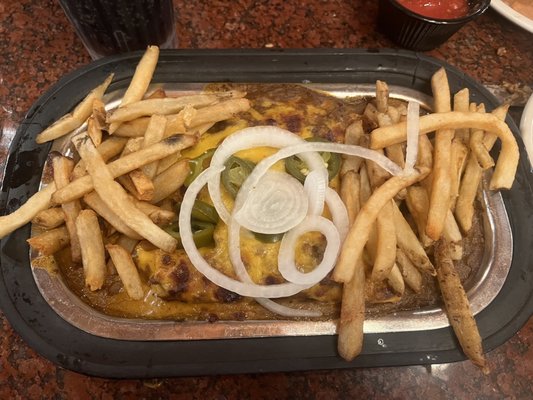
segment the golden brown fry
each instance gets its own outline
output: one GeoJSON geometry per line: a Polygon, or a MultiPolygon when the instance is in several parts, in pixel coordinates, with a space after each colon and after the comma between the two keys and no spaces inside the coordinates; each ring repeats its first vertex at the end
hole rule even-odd
{"type": "Polygon", "coordinates": [[[116,109],[109,113],[106,122],[110,123],[131,121],[143,116],[150,116],[154,114],[166,115],[176,113],[182,110],[185,106],[189,105],[195,107],[200,107],[214,104],[219,100],[218,96],[214,94],[200,94],[196,95],[190,95],[174,98],[150,99],[137,101],[116,109]]]}
{"type": "Polygon", "coordinates": [[[346,207],[348,213],[348,217],[350,225],[352,225],[359,211],[360,207],[360,176],[354,171],[352,170],[347,172],[342,176],[341,181],[340,196],[344,203],[346,207]]]}
{"type": "Polygon", "coordinates": [[[36,142],[40,144],[56,139],[65,135],[80,127],[85,122],[92,112],[93,101],[102,97],[113,78],[113,74],[110,74],[103,83],[91,91],[76,107],[71,113],[67,114],[55,122],[46,129],[37,135],[36,142]]]}
{"type": "MultiPolygon", "coordinates": [[[[361,139],[365,136],[363,126],[362,119],[358,119],[347,127],[344,140],[345,144],[361,145],[361,139]]],[[[353,156],[343,155],[343,162],[341,168],[340,175],[343,176],[347,172],[351,170],[358,172],[363,160],[362,158],[353,156]]]]}
{"type": "Polygon", "coordinates": [[[132,229],[156,246],[168,252],[174,251],[177,244],[176,240],[166,232],[153,223],[147,216],[135,207],[122,187],[113,178],[113,174],[101,158],[95,147],[86,135],[78,135],[73,141],[80,155],[85,161],[95,190],[106,204],[110,208],[132,229]]]}
{"type": "Polygon", "coordinates": [[[165,171],[173,165],[178,162],[181,157],[181,153],[175,153],[177,154],[172,154],[158,161],[157,172],[156,170],[156,175],[158,175],[165,171]]]}
{"type": "Polygon", "coordinates": [[[374,263],[371,276],[372,283],[379,282],[389,277],[396,260],[396,230],[394,224],[390,222],[394,219],[392,204],[393,200],[391,200],[383,206],[377,218],[377,233],[376,254],[374,259],[374,263]]]}
{"type": "MultiPolygon", "coordinates": [[[[119,137],[109,137],[104,141],[97,147],[98,151],[106,163],[110,159],[116,156],[121,153],[123,149],[127,142],[127,139],[119,137]]],[[[76,179],[87,174],[84,161],[80,160],[76,165],[72,173],[72,178],[76,179]]]]}
{"type": "Polygon", "coordinates": [[[65,226],[61,226],[61,227],[45,231],[37,235],[26,240],[31,247],[31,248],[37,251],[43,255],[52,255],[58,251],[68,246],[70,242],[70,237],[67,229],[65,226]]]}
{"type": "MultiPolygon", "coordinates": [[[[513,134],[506,124],[493,114],[488,114],[451,112],[449,113],[438,113],[426,115],[420,118],[420,134],[426,134],[435,130],[444,129],[476,128],[496,134],[498,138],[502,141],[501,151],[490,184],[490,189],[495,190],[504,188],[509,189],[512,185],[518,164],[519,156],[518,146],[513,134]]],[[[375,129],[371,134],[371,148],[382,148],[395,143],[399,143],[405,140],[406,130],[406,124],[403,122],[391,126],[375,129]]]]}
{"type": "Polygon", "coordinates": [[[154,183],[142,170],[138,169],[129,173],[129,177],[135,189],[134,195],[137,199],[141,200],[150,201],[153,199],[154,191],[154,183]]]}
{"type": "MultiPolygon", "coordinates": [[[[74,200],[73,201],[64,203],[61,206],[65,216],[65,224],[70,236],[70,245],[72,261],[76,263],[81,262],[81,250],[76,228],[75,222],[81,209],[79,202],[80,201],[74,200]]],[[[68,185],[70,181],[70,176],[74,166],[74,162],[70,159],[64,156],[54,157],[52,161],[53,169],[53,176],[56,187],[60,189],[68,185]]]]}
{"type": "Polygon", "coordinates": [[[182,186],[190,171],[188,159],[184,159],[175,164],[159,175],[155,177],[153,181],[154,187],[154,193],[151,200],[151,203],[156,204],[172,194],[182,186]]]}
{"type": "Polygon", "coordinates": [[[378,214],[385,204],[391,200],[400,190],[409,186],[417,182],[425,177],[429,171],[416,171],[408,176],[396,176],[391,178],[381,186],[375,190],[371,197],[363,206],[347,236],[346,240],[344,241],[337,265],[333,273],[333,279],[339,282],[348,282],[352,279],[355,267],[355,263],[361,256],[365,245],[369,237],[371,228],[378,214]]]}
{"type": "Polygon", "coordinates": [[[39,212],[49,208],[51,204],[51,198],[56,189],[55,184],[53,182],[33,195],[21,206],[16,210],[9,214],[0,217],[0,239],[31,221],[39,212]]]}
{"type": "MultiPolygon", "coordinates": [[[[153,115],[150,119],[144,138],[142,145],[143,149],[162,140],[164,136],[167,120],[165,117],[158,115],[153,115]]],[[[153,179],[156,174],[158,166],[158,160],[142,167],[142,171],[148,178],[153,179]]]]}
{"type": "Polygon", "coordinates": [[[211,123],[228,119],[241,112],[247,111],[250,107],[250,101],[244,98],[240,98],[236,99],[230,99],[211,106],[197,109],[190,119],[184,118],[186,128],[196,127],[204,124],[211,123]]]}
{"type": "MultiPolygon", "coordinates": [[[[478,162],[483,170],[487,169],[492,168],[495,164],[487,149],[484,144],[484,140],[485,132],[482,130],[474,130],[471,132],[469,144],[471,150],[475,155],[478,162]]],[[[477,107],[477,112],[481,113],[485,113],[485,108],[483,104],[477,107]]]]}
{"type": "Polygon", "coordinates": [[[65,220],[65,216],[63,211],[61,207],[54,207],[42,211],[37,214],[32,220],[32,224],[38,225],[46,229],[52,229],[57,227],[63,224],[65,220]]]}
{"type": "MultiPolygon", "coordinates": [[[[394,263],[387,277],[387,281],[390,286],[397,295],[393,297],[388,301],[392,302],[399,301],[403,295],[405,291],[405,283],[401,272],[396,263],[394,263]]],[[[397,253],[393,252],[395,258],[397,253]]]]}
{"type": "Polygon", "coordinates": [[[427,273],[431,275],[435,275],[435,270],[432,264],[420,242],[396,204],[393,202],[393,213],[394,219],[393,219],[396,230],[397,240],[398,247],[404,251],[404,252],[418,269],[422,272],[427,273]]]}
{"type": "Polygon", "coordinates": [[[107,244],[106,248],[111,258],[120,278],[129,297],[135,300],[141,300],[144,296],[144,292],[138,271],[129,252],[119,245],[107,244]]]}
{"type": "Polygon", "coordinates": [[[447,216],[443,233],[444,238],[449,244],[451,258],[454,260],[460,260],[463,256],[462,235],[460,231],[459,227],[451,210],[449,210],[447,216]]]}
{"type": "MultiPolygon", "coordinates": [[[[469,88],[464,88],[455,94],[453,100],[453,111],[465,112],[469,111],[469,88]]],[[[464,144],[468,144],[470,134],[468,129],[462,128],[464,129],[457,129],[455,133],[455,137],[464,144]]]]}
{"type": "Polygon", "coordinates": [[[362,349],[364,335],[363,330],[365,315],[365,266],[362,260],[358,259],[355,263],[354,272],[352,279],[343,285],[343,290],[341,308],[341,313],[338,328],[338,349],[339,355],[349,362],[359,355],[362,349]]]}
{"type": "Polygon", "coordinates": [[[107,205],[100,197],[95,191],[89,193],[84,196],[84,202],[106,221],[115,229],[120,232],[129,237],[137,239],[143,238],[138,234],[120,219],[107,205]]]}
{"type": "MultiPolygon", "coordinates": [[[[441,129],[436,131],[431,188],[430,193],[430,199],[426,230],[426,234],[434,240],[438,240],[442,234],[444,227],[446,216],[450,206],[451,176],[450,162],[451,158],[451,145],[455,131],[452,129],[441,129]]],[[[434,111],[438,113],[448,112],[451,110],[450,93],[447,76],[443,67],[433,75],[431,80],[434,99],[434,111]]]]}
{"type": "Polygon", "coordinates": [[[426,235],[425,230],[427,223],[427,212],[429,208],[429,199],[426,191],[423,187],[414,185],[407,189],[406,204],[409,211],[416,225],[417,229],[418,237],[424,248],[427,248],[433,244],[433,240],[426,235]]]}
{"type": "Polygon", "coordinates": [[[422,286],[422,275],[403,251],[399,248],[397,248],[396,253],[396,259],[402,275],[406,284],[416,293],[420,293],[422,286]]]}
{"type": "Polygon", "coordinates": [[[482,341],[476,322],[470,309],[470,305],[466,294],[449,253],[449,248],[446,241],[442,240],[435,245],[435,256],[437,267],[437,276],[439,285],[445,305],[446,312],[451,325],[464,352],[467,357],[487,375],[490,371],[486,360],[483,354],[482,341]]]}
{"type": "Polygon", "coordinates": [[[106,275],[105,253],[103,241],[97,216],[92,210],[82,210],[79,214],[76,223],[77,233],[81,244],[82,260],[85,278],[85,283],[91,291],[101,289],[104,283],[106,275]]]}
{"type": "Polygon", "coordinates": [[[468,148],[460,139],[454,138],[452,142],[451,151],[451,157],[450,161],[451,165],[451,174],[450,203],[450,209],[454,211],[459,191],[461,178],[465,168],[468,156],[468,148]]]}
{"type": "MultiPolygon", "coordinates": [[[[178,135],[166,139],[149,147],[127,155],[112,162],[107,165],[113,177],[117,177],[126,174],[151,162],[153,162],[191,146],[196,142],[196,138],[190,136],[178,135]]],[[[93,182],[90,176],[84,176],[72,182],[64,188],[53,194],[53,201],[57,204],[61,204],[68,201],[79,198],[93,190],[93,182]]]]}
{"type": "Polygon", "coordinates": [[[461,227],[464,232],[469,232],[472,226],[473,217],[475,210],[475,206],[474,204],[478,189],[482,176],[482,170],[473,154],[470,154],[461,183],[455,210],[455,214],[461,227]]]}
{"type": "Polygon", "coordinates": [[[87,132],[89,136],[95,145],[95,146],[99,146],[101,144],[102,140],[102,130],[98,127],[96,122],[93,116],[90,116],[87,121],[87,132]]]}
{"type": "Polygon", "coordinates": [[[169,224],[176,219],[176,214],[174,211],[165,209],[161,207],[156,206],[150,203],[142,201],[132,198],[133,201],[136,207],[148,216],[156,225],[164,226],[169,224]]]}
{"type": "Polygon", "coordinates": [[[376,107],[379,113],[386,113],[388,109],[389,90],[387,83],[379,80],[376,80],[376,107]]]}
{"type": "Polygon", "coordinates": [[[364,117],[376,127],[378,126],[378,119],[377,114],[378,116],[378,111],[376,107],[371,103],[368,103],[365,108],[364,112],[363,113],[364,117]]]}

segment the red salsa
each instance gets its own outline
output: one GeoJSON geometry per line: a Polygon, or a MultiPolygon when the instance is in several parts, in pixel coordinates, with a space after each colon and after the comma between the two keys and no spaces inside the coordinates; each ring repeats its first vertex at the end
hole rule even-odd
{"type": "Polygon", "coordinates": [[[469,11],[468,0],[397,0],[397,2],[412,11],[423,16],[438,19],[455,19],[463,17],[467,15],[469,11]]]}

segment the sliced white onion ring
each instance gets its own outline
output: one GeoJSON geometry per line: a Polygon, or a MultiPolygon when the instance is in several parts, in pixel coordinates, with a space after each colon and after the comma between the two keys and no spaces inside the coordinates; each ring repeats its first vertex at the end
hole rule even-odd
{"type": "Polygon", "coordinates": [[[248,193],[247,200],[243,207],[239,208],[235,207],[233,215],[240,225],[254,232],[269,234],[277,234],[286,232],[296,226],[304,219],[307,214],[308,208],[308,199],[300,182],[289,174],[280,172],[267,171],[255,187],[248,193]]]}
{"type": "Polygon", "coordinates": [[[313,170],[307,175],[304,184],[304,189],[307,195],[309,206],[309,215],[322,215],[323,212],[328,180],[329,182],[327,169],[313,170]]]}
{"type": "Polygon", "coordinates": [[[339,232],[339,234],[341,241],[344,241],[348,233],[349,229],[349,220],[348,213],[346,207],[344,203],[337,192],[331,188],[327,187],[325,200],[332,217],[333,222],[339,232]]]}
{"type": "MultiPolygon", "coordinates": [[[[211,160],[210,166],[215,167],[223,167],[229,157],[239,151],[264,146],[278,148],[306,142],[299,136],[291,132],[278,127],[268,126],[258,126],[243,129],[226,138],[220,145],[215,152],[211,160]]],[[[220,175],[215,175],[209,180],[208,187],[211,199],[221,219],[229,225],[230,213],[222,202],[222,198],[220,186],[220,175]]],[[[304,160],[308,165],[311,170],[321,168],[325,168],[322,158],[319,154],[311,154],[302,155],[304,160]]]]}
{"type": "Polygon", "coordinates": [[[406,122],[407,126],[407,140],[406,155],[405,166],[404,170],[407,175],[412,172],[416,162],[418,153],[419,129],[420,106],[419,103],[413,102],[409,102],[407,109],[407,118],[406,122]]]}
{"type": "Polygon", "coordinates": [[[307,217],[296,227],[284,235],[281,244],[278,257],[278,268],[283,277],[288,281],[301,285],[314,284],[322,280],[333,268],[339,252],[341,243],[339,233],[332,221],[320,216],[312,215],[307,217]],[[327,243],[322,260],[319,265],[310,272],[306,273],[300,272],[297,267],[295,261],[295,250],[297,241],[304,233],[318,231],[326,237],[327,243]]]}
{"type": "MultiPolygon", "coordinates": [[[[189,186],[184,196],[181,207],[179,217],[179,227],[183,247],[193,265],[208,279],[219,286],[243,296],[273,298],[288,297],[293,295],[305,288],[300,285],[296,285],[291,283],[285,283],[265,286],[241,282],[227,276],[211,266],[203,257],[197,249],[193,239],[193,235],[190,221],[194,201],[203,186],[207,184],[207,181],[220,174],[223,168],[216,168],[210,167],[201,173],[189,186]]],[[[230,252],[234,250],[230,244],[230,252]]],[[[240,259],[240,245],[238,249],[240,259]]]]}

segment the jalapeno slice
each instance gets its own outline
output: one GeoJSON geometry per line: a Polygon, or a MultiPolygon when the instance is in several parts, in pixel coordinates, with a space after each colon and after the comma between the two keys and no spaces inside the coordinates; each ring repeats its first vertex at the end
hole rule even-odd
{"type": "MultiPolygon", "coordinates": [[[[195,244],[197,248],[206,247],[212,247],[215,245],[214,240],[214,235],[215,225],[207,222],[201,221],[191,221],[191,226],[193,233],[193,239],[195,244]]],[[[175,238],[178,242],[178,248],[183,248],[181,241],[181,236],[179,230],[178,223],[175,223],[165,228],[165,231],[175,238]]]]}
{"type": "Polygon", "coordinates": [[[217,212],[214,207],[207,203],[197,199],[194,203],[191,215],[193,220],[205,222],[215,224],[219,221],[219,217],[217,212]]]}
{"type": "Polygon", "coordinates": [[[255,232],[251,232],[253,233],[255,238],[261,242],[264,243],[274,243],[278,242],[283,238],[284,234],[285,233],[273,234],[266,234],[255,232]]]}
{"type": "Polygon", "coordinates": [[[236,197],[239,189],[246,179],[251,173],[255,166],[255,164],[251,161],[242,159],[236,156],[232,156],[225,162],[225,168],[221,175],[221,180],[224,187],[229,194],[234,198],[236,197]]]}
{"type": "Polygon", "coordinates": [[[189,164],[190,170],[189,174],[184,183],[186,186],[190,185],[203,170],[208,166],[207,163],[212,157],[216,149],[214,148],[206,151],[199,156],[193,159],[189,160],[189,164]]]}
{"type": "MultiPolygon", "coordinates": [[[[285,161],[285,167],[286,171],[301,182],[304,183],[308,170],[307,166],[298,156],[290,156],[285,161]]],[[[341,158],[339,154],[327,152],[319,152],[327,167],[329,180],[333,179],[340,171],[341,163],[341,158]]],[[[325,139],[317,137],[306,138],[306,141],[313,142],[328,142],[325,139]]]]}

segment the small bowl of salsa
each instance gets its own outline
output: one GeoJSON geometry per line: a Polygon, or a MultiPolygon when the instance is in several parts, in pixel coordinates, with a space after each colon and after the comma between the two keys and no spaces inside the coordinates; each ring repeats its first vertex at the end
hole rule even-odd
{"type": "Polygon", "coordinates": [[[433,49],[437,47],[448,39],[463,26],[486,11],[490,5],[490,0],[379,0],[378,28],[396,43],[405,48],[418,51],[424,51],[433,49]]]}

